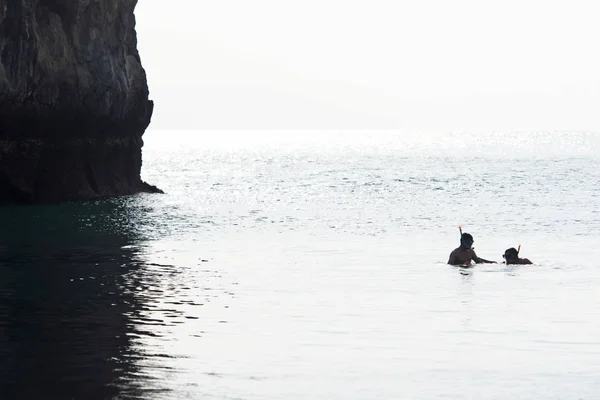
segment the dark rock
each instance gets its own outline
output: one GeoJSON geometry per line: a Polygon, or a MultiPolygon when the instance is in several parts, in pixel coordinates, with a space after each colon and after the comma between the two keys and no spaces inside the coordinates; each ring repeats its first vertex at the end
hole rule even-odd
{"type": "Polygon", "coordinates": [[[132,194],[140,192],[161,192],[158,188],[145,183],[140,179],[142,136],[151,119],[154,104],[149,98],[146,76],[138,54],[134,12],[137,0],[0,0],[0,202],[12,201],[30,203],[55,202],[132,194]]]}

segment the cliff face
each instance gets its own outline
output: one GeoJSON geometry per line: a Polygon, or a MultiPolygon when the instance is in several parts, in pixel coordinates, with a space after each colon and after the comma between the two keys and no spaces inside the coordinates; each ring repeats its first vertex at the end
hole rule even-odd
{"type": "Polygon", "coordinates": [[[138,54],[134,12],[137,0],[0,0],[0,201],[39,203],[120,195],[159,190],[140,181],[142,136],[151,119],[153,104],[150,100],[145,73],[138,54]]]}

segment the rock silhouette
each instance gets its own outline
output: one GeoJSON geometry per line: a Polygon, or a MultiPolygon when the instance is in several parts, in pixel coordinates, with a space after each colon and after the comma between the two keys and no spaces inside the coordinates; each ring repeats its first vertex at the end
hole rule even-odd
{"type": "Polygon", "coordinates": [[[158,188],[141,181],[143,134],[151,119],[154,104],[149,98],[146,76],[138,54],[134,12],[137,0],[0,0],[0,202],[43,203],[124,195],[142,192],[161,192],[158,188]]]}

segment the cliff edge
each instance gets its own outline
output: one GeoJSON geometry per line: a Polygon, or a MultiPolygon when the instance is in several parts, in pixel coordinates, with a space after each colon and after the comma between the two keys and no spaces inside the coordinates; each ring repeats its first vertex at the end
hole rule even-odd
{"type": "Polygon", "coordinates": [[[140,179],[142,136],[151,119],[154,103],[150,101],[146,77],[137,49],[134,10],[138,0],[0,0],[0,202],[45,203],[131,194],[144,191],[154,192],[161,191],[140,179]]]}

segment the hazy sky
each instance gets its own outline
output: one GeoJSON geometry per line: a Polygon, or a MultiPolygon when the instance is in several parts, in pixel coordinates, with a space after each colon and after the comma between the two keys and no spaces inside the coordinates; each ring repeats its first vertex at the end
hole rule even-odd
{"type": "Polygon", "coordinates": [[[356,129],[459,130],[569,130],[600,131],[600,3],[596,0],[507,0],[497,1],[475,0],[305,0],[301,1],[281,0],[140,0],[136,9],[139,50],[147,73],[155,111],[151,127],[157,129],[356,129]]]}

